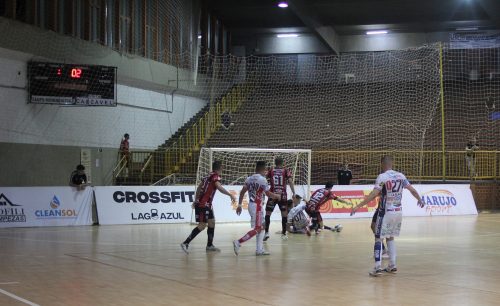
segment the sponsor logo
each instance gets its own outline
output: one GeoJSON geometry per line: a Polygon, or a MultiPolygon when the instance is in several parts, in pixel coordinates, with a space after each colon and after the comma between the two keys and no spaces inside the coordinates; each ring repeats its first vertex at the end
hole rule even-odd
{"type": "Polygon", "coordinates": [[[456,198],[453,193],[447,190],[441,189],[433,190],[426,192],[421,195],[422,201],[426,204],[425,208],[426,212],[433,213],[449,213],[453,207],[455,207],[458,203],[456,198]]]}
{"type": "Polygon", "coordinates": [[[165,213],[163,212],[159,213],[157,209],[151,209],[151,211],[149,212],[140,213],[134,214],[136,213],[131,213],[131,219],[134,220],[183,220],[184,218],[180,212],[169,212],[165,213]]]}
{"type": "Polygon", "coordinates": [[[154,204],[159,203],[166,203],[189,202],[193,202],[195,193],[194,191],[189,191],[155,192],[157,191],[149,192],[119,191],[113,192],[113,200],[118,203],[143,203],[141,204],[150,203],[154,204]]]}
{"type": "MultiPolygon", "coordinates": [[[[320,213],[350,213],[353,206],[359,204],[372,190],[346,190],[344,191],[335,191],[335,194],[346,201],[350,202],[350,205],[341,203],[337,201],[333,200],[328,201],[321,206],[319,210],[320,213]]],[[[361,208],[356,212],[370,212],[375,210],[378,205],[378,198],[370,202],[369,202],[367,206],[361,208]]]]}
{"type": "Polygon", "coordinates": [[[37,219],[54,219],[63,218],[67,219],[76,218],[78,217],[78,212],[74,209],[60,209],[61,203],[59,199],[55,194],[49,204],[49,207],[52,209],[46,210],[37,210],[35,211],[35,215],[37,219]]]}
{"type": "Polygon", "coordinates": [[[10,200],[2,193],[0,196],[0,222],[26,222],[26,216],[23,209],[20,204],[15,204],[10,200]]]}

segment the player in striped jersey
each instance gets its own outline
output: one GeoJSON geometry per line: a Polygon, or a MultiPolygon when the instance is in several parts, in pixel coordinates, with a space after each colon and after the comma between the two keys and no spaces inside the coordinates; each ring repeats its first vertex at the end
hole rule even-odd
{"type": "Polygon", "coordinates": [[[292,207],[289,211],[287,217],[287,227],[291,233],[304,233],[310,236],[310,228],[311,219],[305,212],[306,207],[306,203],[300,203],[302,199],[299,195],[295,195],[291,201],[292,207]]]}
{"type": "Polygon", "coordinates": [[[366,205],[373,200],[380,194],[381,196],[375,227],[375,239],[374,248],[375,266],[373,270],[369,272],[369,276],[381,276],[383,271],[390,273],[397,273],[396,260],[396,251],[394,237],[398,237],[400,232],[402,220],[402,198],[404,189],[408,189],[413,196],[417,199],[417,205],[423,208],[425,205],[417,191],[413,188],[407,179],[402,173],[392,170],[393,164],[393,159],[389,156],[384,156],[381,160],[382,173],[377,177],[373,191],[362,201],[357,205],[352,208],[351,216],[355,214],[356,210],[366,205]],[[386,238],[390,261],[388,267],[382,270],[381,266],[382,252],[382,238],[386,238]]]}
{"type": "Polygon", "coordinates": [[[281,194],[281,198],[277,200],[268,199],[266,207],[265,226],[265,231],[264,242],[269,238],[270,217],[277,204],[281,212],[282,220],[282,227],[281,236],[283,240],[287,239],[286,233],[287,229],[287,217],[288,211],[287,206],[287,185],[289,185],[292,192],[292,199],[295,194],[295,189],[293,181],[293,176],[290,170],[284,167],[284,159],[278,156],[275,160],[275,167],[270,168],[267,173],[267,179],[270,185],[270,192],[281,194]]]}
{"type": "Polygon", "coordinates": [[[263,249],[264,232],[262,230],[263,220],[263,216],[262,203],[263,205],[265,194],[270,198],[277,200],[281,199],[281,194],[272,193],[265,177],[264,176],[266,172],[266,164],[263,160],[256,163],[256,173],[246,179],[245,183],[240,193],[238,207],[236,213],[240,216],[242,209],[242,203],[244,197],[248,190],[249,196],[249,201],[248,210],[251,217],[251,223],[252,229],[248,233],[238,240],[233,240],[234,251],[236,255],[238,255],[241,244],[257,235],[256,252],[256,256],[269,255],[269,253],[263,249]]]}
{"type": "Polygon", "coordinates": [[[350,205],[349,202],[342,199],[333,193],[332,189],[333,187],[333,183],[328,181],[325,185],[325,188],[317,189],[312,195],[310,199],[307,203],[306,210],[307,214],[312,218],[312,225],[311,229],[314,229],[317,234],[319,229],[323,227],[326,229],[340,231],[342,226],[338,225],[337,224],[336,228],[331,228],[323,225],[323,220],[319,211],[322,205],[331,200],[335,200],[345,204],[350,205]]]}
{"type": "Polygon", "coordinates": [[[237,201],[234,195],[230,194],[222,185],[220,181],[221,177],[222,165],[220,161],[214,161],[212,167],[212,172],[207,176],[203,178],[197,188],[195,196],[195,201],[193,204],[195,211],[195,217],[198,224],[192,231],[191,233],[181,245],[182,250],[187,254],[189,253],[188,248],[191,241],[202,231],[208,226],[207,233],[208,239],[206,249],[207,252],[220,252],[220,249],[216,248],[213,244],[215,225],[215,219],[212,204],[216,191],[218,190],[222,193],[229,196],[234,204],[237,201]]]}

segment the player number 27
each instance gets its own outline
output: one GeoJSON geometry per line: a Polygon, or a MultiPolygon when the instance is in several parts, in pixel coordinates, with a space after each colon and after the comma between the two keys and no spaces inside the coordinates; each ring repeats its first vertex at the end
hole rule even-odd
{"type": "Polygon", "coordinates": [[[394,193],[399,192],[400,192],[402,185],[402,181],[400,180],[391,180],[386,183],[387,187],[387,189],[394,193]]]}

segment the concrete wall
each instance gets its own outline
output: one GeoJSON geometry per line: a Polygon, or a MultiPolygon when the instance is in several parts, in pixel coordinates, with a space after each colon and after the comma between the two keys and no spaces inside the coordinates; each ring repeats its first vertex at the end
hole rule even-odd
{"type": "Polygon", "coordinates": [[[64,36],[13,21],[0,18],[0,112],[0,186],[29,186],[66,185],[71,172],[80,161],[80,148],[90,148],[92,157],[92,183],[97,184],[110,184],[112,170],[116,164],[117,149],[124,132],[131,135],[131,150],[153,149],[169,138],[187,121],[206,105],[207,101],[187,95],[200,93],[192,81],[194,76],[186,71],[178,71],[173,67],[142,58],[123,55],[99,45],[64,36]],[[27,79],[27,62],[32,59],[118,66],[118,107],[68,107],[28,104],[27,79]],[[175,95],[170,94],[177,84],[177,76],[181,81],[175,95]]]}

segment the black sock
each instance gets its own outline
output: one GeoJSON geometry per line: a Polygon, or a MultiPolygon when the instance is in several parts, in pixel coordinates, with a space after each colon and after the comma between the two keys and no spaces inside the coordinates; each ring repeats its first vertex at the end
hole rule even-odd
{"type": "Polygon", "coordinates": [[[185,244],[189,244],[201,231],[197,228],[199,227],[195,227],[192,231],[191,233],[184,242],[185,244]]]}
{"type": "Polygon", "coordinates": [[[334,229],[328,226],[324,225],[323,228],[327,230],[331,230],[334,229]]]}
{"type": "Polygon", "coordinates": [[[385,243],[386,242],[382,241],[382,250],[385,251],[387,247],[386,248],[385,243]]]}
{"type": "Polygon", "coordinates": [[[266,215],[265,218],[265,232],[267,233],[269,232],[270,222],[270,217],[271,217],[270,215],[266,215]]]}
{"type": "Polygon", "coordinates": [[[207,247],[213,246],[214,230],[216,229],[213,227],[208,227],[207,232],[208,239],[207,242],[207,247]]]}
{"type": "Polygon", "coordinates": [[[282,234],[285,235],[287,231],[287,217],[282,217],[282,234]]]}

